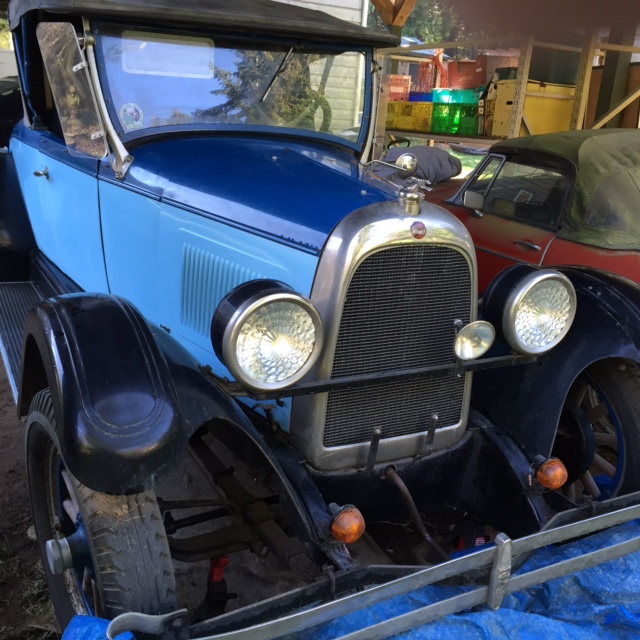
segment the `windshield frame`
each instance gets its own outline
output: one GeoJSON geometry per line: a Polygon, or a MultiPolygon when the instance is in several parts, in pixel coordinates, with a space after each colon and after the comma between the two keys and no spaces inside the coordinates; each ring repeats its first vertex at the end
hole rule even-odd
{"type": "Polygon", "coordinates": [[[281,136],[327,142],[360,152],[364,149],[372,125],[374,56],[372,48],[316,41],[305,41],[293,38],[274,38],[265,36],[253,39],[245,34],[230,33],[222,31],[209,31],[174,29],[168,27],[143,25],[113,21],[96,21],[91,25],[96,44],[95,49],[101,88],[107,105],[109,116],[120,139],[130,147],[153,138],[199,133],[231,133],[281,136]],[[364,100],[362,104],[362,115],[358,139],[352,140],[331,133],[299,128],[266,124],[191,123],[153,127],[130,131],[124,131],[117,114],[106,69],[102,36],[103,27],[113,27],[179,36],[201,37],[222,40],[226,45],[236,43],[241,46],[258,48],[262,45],[308,50],[317,47],[324,51],[334,51],[338,53],[353,52],[364,56],[363,62],[364,66],[363,78],[364,100]]]}

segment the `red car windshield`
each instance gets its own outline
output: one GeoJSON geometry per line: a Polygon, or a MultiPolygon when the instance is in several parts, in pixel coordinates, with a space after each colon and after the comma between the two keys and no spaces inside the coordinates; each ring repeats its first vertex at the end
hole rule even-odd
{"type": "Polygon", "coordinates": [[[551,229],[556,229],[570,186],[569,176],[559,170],[505,159],[501,156],[490,156],[480,171],[466,189],[484,195],[483,212],[508,218],[514,218],[518,220],[551,229]]]}

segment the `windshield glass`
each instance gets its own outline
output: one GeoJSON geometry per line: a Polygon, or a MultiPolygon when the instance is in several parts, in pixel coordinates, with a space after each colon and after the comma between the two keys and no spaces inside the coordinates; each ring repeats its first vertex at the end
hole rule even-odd
{"type": "Polygon", "coordinates": [[[227,38],[189,36],[145,31],[114,25],[101,25],[98,30],[100,57],[104,65],[105,83],[116,127],[125,135],[159,128],[186,125],[223,125],[236,128],[263,126],[320,132],[354,142],[359,138],[365,91],[364,52],[241,41],[227,38]]]}
{"type": "Polygon", "coordinates": [[[570,186],[569,176],[565,172],[553,168],[510,160],[503,160],[502,156],[491,157],[466,189],[484,195],[483,213],[488,213],[555,230],[558,224],[570,186]]]}

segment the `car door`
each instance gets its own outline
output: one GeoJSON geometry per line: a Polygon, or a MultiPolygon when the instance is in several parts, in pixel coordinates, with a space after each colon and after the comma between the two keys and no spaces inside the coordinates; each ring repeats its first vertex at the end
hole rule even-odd
{"type": "Polygon", "coordinates": [[[102,245],[97,178],[97,160],[89,157],[83,158],[69,153],[63,140],[49,132],[40,132],[19,128],[11,143],[11,149],[16,165],[37,246],[45,255],[84,290],[98,292],[108,292],[102,245]]]}
{"type": "Polygon", "coordinates": [[[60,22],[41,22],[36,30],[46,73],[41,90],[44,97],[39,105],[38,126],[18,125],[12,134],[11,149],[37,246],[58,268],[85,290],[95,292],[107,292],[108,288],[104,259],[98,195],[98,159],[107,154],[103,128],[98,115],[85,61],[73,24],[60,22]]]}
{"type": "Polygon", "coordinates": [[[491,154],[480,165],[474,175],[448,207],[463,222],[470,232],[476,247],[479,272],[479,291],[484,291],[495,275],[503,269],[516,263],[542,264],[546,250],[555,237],[561,213],[570,188],[570,181],[568,173],[557,167],[517,158],[506,158],[500,155],[491,154]],[[463,204],[466,191],[480,195],[481,207],[474,209],[466,208],[463,204]]]}

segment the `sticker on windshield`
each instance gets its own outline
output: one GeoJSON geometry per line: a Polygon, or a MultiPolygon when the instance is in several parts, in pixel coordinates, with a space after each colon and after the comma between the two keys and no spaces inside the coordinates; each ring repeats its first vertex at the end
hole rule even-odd
{"type": "Polygon", "coordinates": [[[119,117],[124,129],[128,131],[141,128],[143,127],[143,117],[144,115],[142,110],[136,103],[126,103],[119,109],[119,117]]]}

